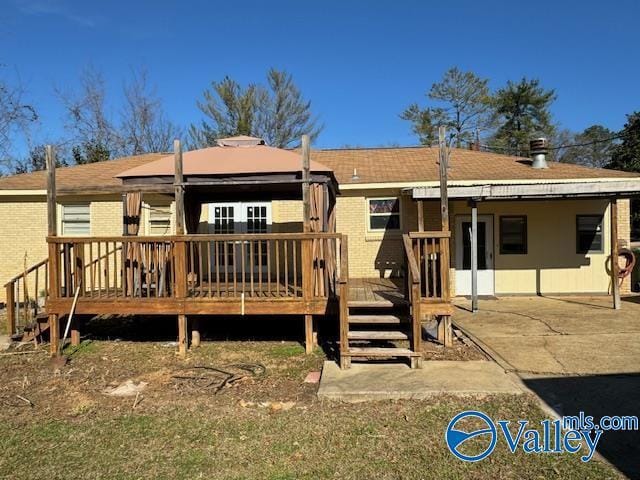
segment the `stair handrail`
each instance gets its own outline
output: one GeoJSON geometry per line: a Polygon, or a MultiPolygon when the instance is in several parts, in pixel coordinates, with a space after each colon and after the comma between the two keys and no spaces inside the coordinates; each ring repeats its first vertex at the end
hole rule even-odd
{"type": "Polygon", "coordinates": [[[422,339],[420,306],[421,304],[421,287],[420,283],[421,279],[420,268],[414,254],[413,250],[412,241],[409,234],[403,234],[403,243],[405,252],[405,256],[407,260],[408,286],[408,298],[410,306],[412,331],[411,345],[413,352],[421,352],[421,339],[422,339]]]}
{"type": "Polygon", "coordinates": [[[16,275],[6,282],[4,286],[5,288],[9,286],[35,270],[45,265],[49,261],[48,257],[33,265],[22,272],[16,275]]]}
{"type": "MultiPolygon", "coordinates": [[[[49,262],[49,258],[47,257],[24,270],[7,281],[4,286],[6,294],[5,302],[7,314],[6,316],[7,330],[10,335],[16,334],[17,321],[20,311],[16,312],[16,307],[20,305],[19,291],[17,295],[16,292],[16,284],[19,290],[19,283],[22,279],[23,287],[27,284],[27,279],[30,274],[36,271],[36,280],[38,270],[43,267],[46,269],[43,277],[44,284],[45,300],[48,294],[47,277],[47,271],[49,262]]],[[[35,291],[33,295],[27,298],[23,299],[23,305],[22,310],[24,314],[23,322],[27,320],[27,310],[31,307],[33,299],[35,299],[36,305],[36,316],[38,307],[37,303],[39,296],[38,288],[39,286],[37,279],[34,286],[35,291]]]]}
{"type": "Polygon", "coordinates": [[[420,269],[419,267],[413,251],[412,242],[409,234],[403,234],[403,240],[404,248],[406,256],[410,283],[413,284],[420,284],[420,269]]]}

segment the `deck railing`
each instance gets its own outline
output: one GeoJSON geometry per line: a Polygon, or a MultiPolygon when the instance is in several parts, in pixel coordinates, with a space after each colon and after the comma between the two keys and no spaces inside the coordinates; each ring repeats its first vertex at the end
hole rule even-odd
{"type": "Polygon", "coordinates": [[[45,302],[48,295],[48,285],[47,281],[49,264],[48,259],[44,259],[28,268],[8,281],[5,285],[6,299],[7,320],[8,330],[9,334],[13,334],[35,321],[38,315],[43,311],[45,302]]]}
{"type": "Polygon", "coordinates": [[[407,258],[411,257],[416,261],[417,272],[414,272],[419,282],[419,288],[420,297],[423,302],[445,303],[450,301],[449,268],[450,264],[449,255],[450,231],[430,231],[428,232],[412,232],[404,235],[405,251],[407,258]]]}
{"type": "Polygon", "coordinates": [[[412,314],[412,328],[414,341],[418,346],[421,339],[421,325],[422,317],[426,315],[434,316],[437,320],[438,326],[438,339],[446,346],[451,346],[452,342],[451,316],[452,312],[449,278],[450,258],[449,254],[450,236],[450,231],[433,231],[431,232],[413,232],[403,235],[403,239],[406,261],[406,293],[409,300],[412,314]]]}
{"type": "Polygon", "coordinates": [[[87,298],[139,299],[148,298],[269,298],[298,299],[327,298],[337,294],[339,267],[338,261],[342,238],[341,234],[315,233],[270,234],[186,235],[181,236],[149,237],[126,236],[118,237],[49,237],[49,243],[57,245],[58,256],[53,273],[56,287],[56,298],[72,298],[78,289],[81,301],[87,298]]]}

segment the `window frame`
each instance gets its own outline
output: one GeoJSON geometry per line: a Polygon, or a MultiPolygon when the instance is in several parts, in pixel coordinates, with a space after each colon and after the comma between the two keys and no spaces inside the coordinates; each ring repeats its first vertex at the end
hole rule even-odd
{"type": "Polygon", "coordinates": [[[577,214],[575,222],[575,234],[576,250],[576,254],[600,254],[604,253],[605,246],[604,225],[604,214],[577,214]],[[600,233],[599,231],[600,239],[600,249],[592,249],[582,250],[580,247],[580,234],[579,223],[581,218],[599,218],[600,233]]]}
{"type": "Polygon", "coordinates": [[[144,204],[143,206],[147,211],[147,218],[146,222],[147,228],[147,234],[151,236],[167,236],[173,234],[173,213],[171,204],[144,204]],[[152,227],[154,219],[152,218],[154,214],[158,214],[161,210],[166,212],[168,219],[168,227],[165,233],[161,234],[153,233],[152,227]]]}
{"type": "Polygon", "coordinates": [[[528,255],[528,220],[527,215],[505,215],[499,217],[499,247],[500,255],[528,255]],[[522,233],[523,237],[522,251],[515,252],[511,251],[505,251],[503,241],[503,220],[524,219],[524,228],[522,233]]]}
{"type": "Polygon", "coordinates": [[[377,234],[384,234],[385,232],[394,233],[402,232],[401,198],[398,196],[385,196],[383,197],[366,197],[365,208],[366,206],[366,226],[367,232],[377,234]],[[371,213],[370,208],[370,202],[378,200],[393,200],[397,201],[398,207],[398,212],[384,213],[371,213]],[[390,217],[397,214],[398,220],[398,228],[377,228],[375,229],[371,228],[371,217],[374,216],[382,217],[386,216],[390,217]]]}
{"type": "Polygon", "coordinates": [[[80,236],[91,236],[91,202],[76,202],[72,203],[60,204],[60,230],[61,236],[69,237],[80,236]],[[65,210],[70,207],[86,207],[88,211],[88,215],[86,224],[88,230],[86,234],[75,233],[71,233],[65,232],[65,225],[70,223],[73,224],[82,224],[86,223],[81,221],[65,220],[65,210]]]}

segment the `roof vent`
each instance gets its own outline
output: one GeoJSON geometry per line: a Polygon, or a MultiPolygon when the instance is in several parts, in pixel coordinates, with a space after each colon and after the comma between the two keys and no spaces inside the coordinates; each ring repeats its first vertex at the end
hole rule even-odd
{"type": "Polygon", "coordinates": [[[360,179],[359,175],[358,175],[356,167],[355,169],[354,167],[353,172],[351,179],[352,181],[356,181],[360,179]]]}
{"type": "Polygon", "coordinates": [[[532,158],[532,168],[539,169],[544,169],[548,168],[546,160],[546,156],[548,152],[548,142],[546,138],[538,138],[530,140],[530,154],[532,158]]]}
{"type": "Polygon", "coordinates": [[[265,145],[265,141],[260,138],[241,135],[243,136],[237,136],[225,138],[217,139],[217,145],[221,147],[254,147],[260,145],[265,145]]]}

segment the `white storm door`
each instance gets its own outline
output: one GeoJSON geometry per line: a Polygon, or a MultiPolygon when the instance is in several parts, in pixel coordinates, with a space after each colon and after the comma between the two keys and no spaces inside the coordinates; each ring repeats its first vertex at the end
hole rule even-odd
{"type": "MultiPolygon", "coordinates": [[[[494,295],[494,262],[493,239],[493,217],[489,215],[478,215],[478,269],[477,273],[478,289],[478,295],[494,295]]],[[[456,237],[456,268],[455,277],[456,295],[471,295],[471,215],[461,215],[456,217],[455,231],[456,237]]]]}

